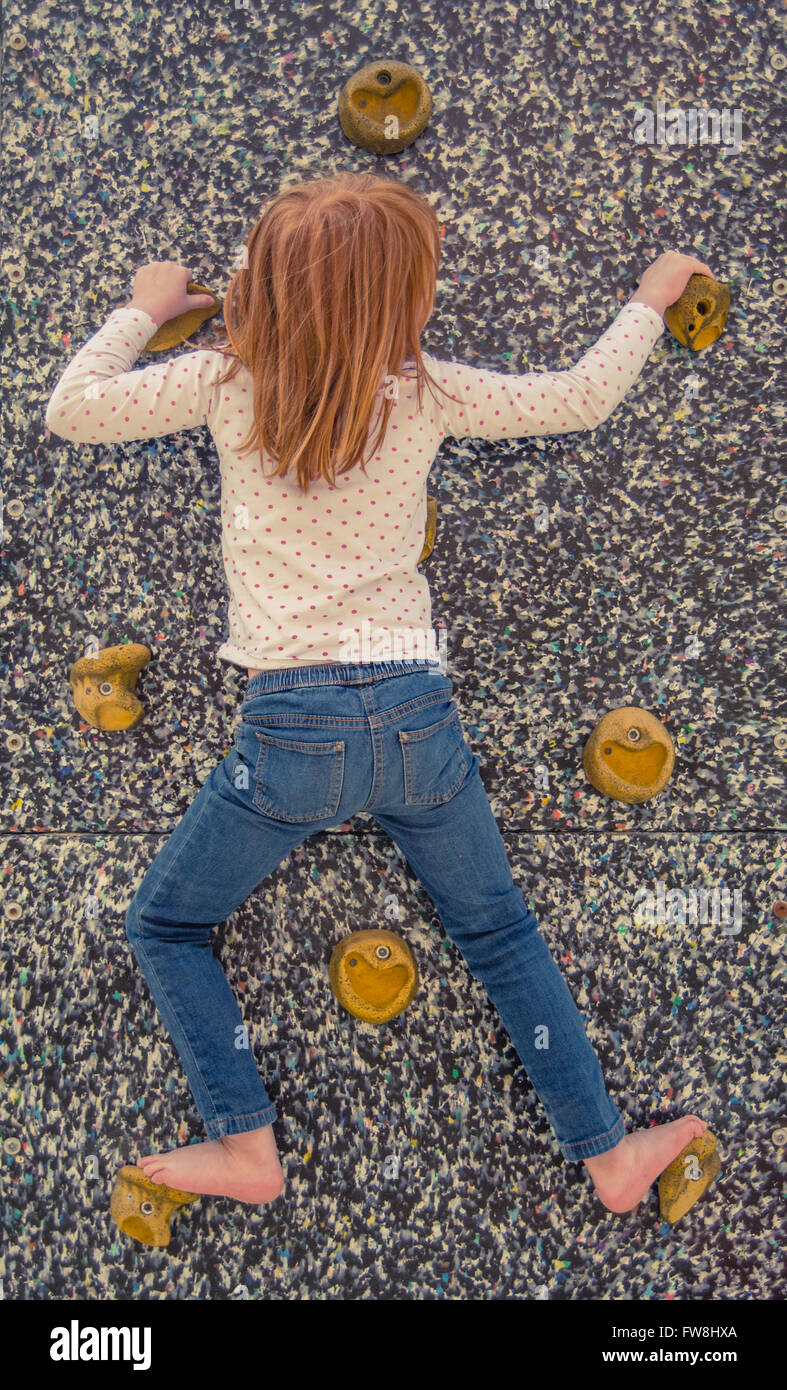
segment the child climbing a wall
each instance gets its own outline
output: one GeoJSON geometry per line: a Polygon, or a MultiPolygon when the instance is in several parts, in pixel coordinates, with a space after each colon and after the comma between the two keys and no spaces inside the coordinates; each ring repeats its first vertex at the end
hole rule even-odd
{"type": "Polygon", "coordinates": [[[409,186],[370,174],[344,174],[284,188],[269,204],[249,235],[246,261],[230,282],[224,305],[226,345],[182,353],[132,372],[132,364],[161,323],[207,299],[186,293],[190,272],[170,262],[147,264],[136,275],[132,296],[77,353],[49,402],[45,424],[64,439],[106,445],[152,438],[207,424],[220,460],[222,553],[229,594],[228,635],[217,655],[249,671],[235,740],[150,866],[127,909],[126,930],[153,997],[178,1051],[207,1135],[205,1141],[139,1159],[149,1179],[194,1193],[219,1194],[255,1204],[273,1201],[284,1184],[273,1128],[278,1113],[259,1074],[237,1003],[211,943],[211,935],[305,838],[366,811],[396,843],[434,903],[446,932],[489,994],[542,1103],[565,1159],[585,1163],[599,1200],[614,1213],[631,1210],[705,1123],[693,1114],[628,1134],[572,997],[513,876],[447,677],[424,635],[432,633],[429,585],[420,572],[429,467],[445,438],[479,437],[491,441],[593,429],[608,418],[637,379],[662,329],[662,317],[695,272],[711,275],[710,267],[688,255],[666,251],[651,265],[603,335],[572,369],[509,375],[435,358],[420,349],[420,335],[433,307],[441,232],[432,207],[409,186]]]}

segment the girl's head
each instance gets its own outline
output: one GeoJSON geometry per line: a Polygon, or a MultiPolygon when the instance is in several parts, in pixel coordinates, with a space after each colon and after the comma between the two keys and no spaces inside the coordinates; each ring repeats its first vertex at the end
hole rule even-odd
{"type": "Polygon", "coordinates": [[[433,308],[440,249],[439,223],[430,205],[407,185],[377,175],[344,173],[284,187],[270,202],[247,238],[247,264],[232,276],[224,301],[224,316],[232,364],[220,381],[230,381],[244,365],[253,377],[254,424],[238,448],[242,455],[259,448],[276,461],[275,474],[283,475],[293,468],[304,493],[317,477],[329,481],[375,454],[384,436],[402,366],[409,358],[415,362],[420,409],[423,379],[437,386],[422,361],[418,337],[433,308]],[[381,405],[380,428],[370,450],[364,449],[377,405],[381,405]]]}

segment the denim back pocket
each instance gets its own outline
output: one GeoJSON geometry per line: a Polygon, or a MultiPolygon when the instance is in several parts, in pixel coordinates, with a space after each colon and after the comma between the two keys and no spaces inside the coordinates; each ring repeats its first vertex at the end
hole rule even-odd
{"type": "Polygon", "coordinates": [[[324,742],[302,741],[252,730],[259,747],[254,776],[253,804],[260,810],[272,818],[289,822],[311,822],[334,816],[339,806],[344,777],[345,743],[336,741],[324,742]]]}
{"type": "Polygon", "coordinates": [[[464,738],[458,711],[454,708],[449,714],[424,728],[398,731],[403,757],[404,785],[404,800],[406,804],[436,805],[446,802],[457,792],[473,763],[473,756],[464,738]]]}

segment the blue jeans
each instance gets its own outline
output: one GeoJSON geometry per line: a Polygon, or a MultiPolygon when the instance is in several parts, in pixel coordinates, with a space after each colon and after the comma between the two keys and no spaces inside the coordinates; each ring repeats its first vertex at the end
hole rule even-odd
{"type": "Polygon", "coordinates": [[[546,1113],[565,1158],[576,1162],[614,1148],[624,1136],[623,1118],[605,1089],[600,1065],[570,992],[513,877],[479,771],[480,760],[465,741],[451,681],[434,661],[382,661],[369,664],[324,664],[271,671],[248,680],[232,750],[208,776],[191,806],[151,865],[127,910],[126,930],[155,1002],[179,1054],[209,1138],[214,1139],[266,1126],[278,1117],[247,1044],[240,1010],[210,941],[211,929],[229,917],[305,838],[368,811],[397,845],[433,901],[446,932],[494,1004],[546,1113]]]}

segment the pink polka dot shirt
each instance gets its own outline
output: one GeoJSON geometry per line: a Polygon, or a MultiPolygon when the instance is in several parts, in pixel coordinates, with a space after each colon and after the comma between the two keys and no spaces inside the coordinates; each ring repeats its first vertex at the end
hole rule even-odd
{"type": "Polygon", "coordinates": [[[420,413],[412,365],[401,376],[381,451],[366,461],[366,477],[358,466],[337,479],[334,487],[319,479],[304,495],[289,477],[270,477],[271,459],[254,451],[241,459],[233,451],[252,424],[252,379],[244,368],[225,386],[215,382],[230,360],[215,350],[188,351],[134,371],[129,370],[157,326],[144,310],[127,306],[116,309],[70,362],[49,402],[44,421],[51,432],[73,442],[106,445],[152,438],[207,424],[217,448],[221,472],[222,553],[229,594],[229,637],[218,649],[219,658],[249,669],[420,656],[436,661],[436,650],[424,648],[424,635],[432,631],[429,585],[417,567],[425,538],[427,473],[445,437],[495,440],[591,430],[607,419],[637,378],[664,327],[658,312],[635,300],[624,306],[604,334],[571,369],[513,376],[421,354],[430,373],[457,401],[424,388],[420,413]]]}

